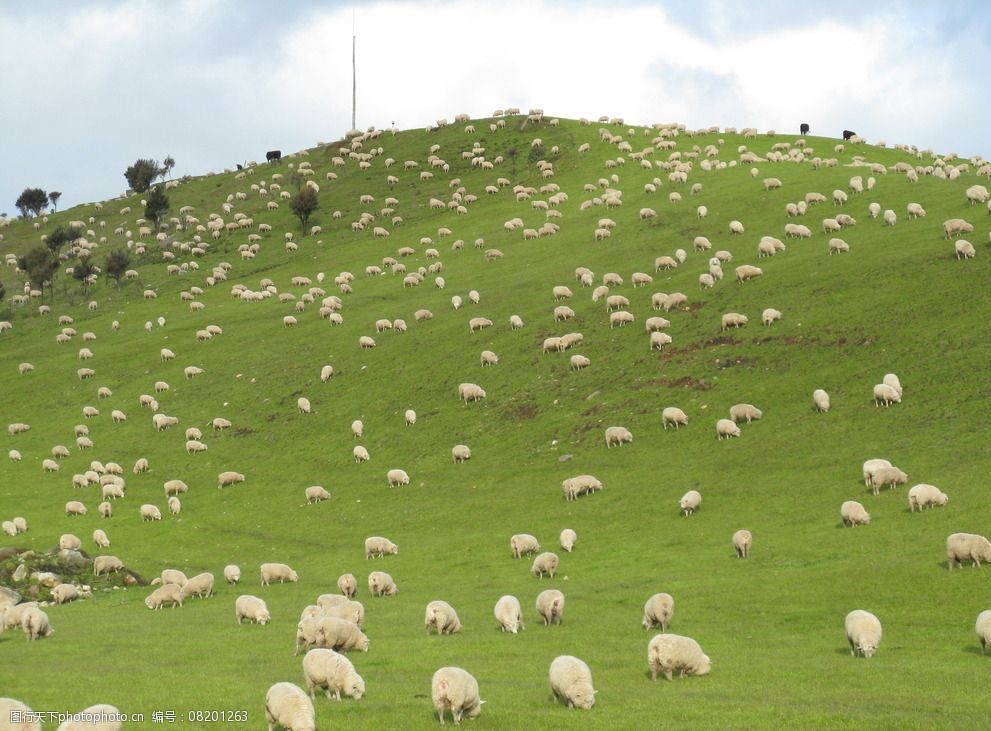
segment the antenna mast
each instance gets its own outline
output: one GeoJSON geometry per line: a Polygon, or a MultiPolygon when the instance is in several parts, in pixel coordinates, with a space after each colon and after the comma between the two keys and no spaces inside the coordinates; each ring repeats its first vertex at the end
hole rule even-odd
{"type": "Polygon", "coordinates": [[[352,37],[352,69],[353,73],[352,104],[352,122],[351,129],[356,130],[356,50],[355,13],[353,8],[352,37]]]}

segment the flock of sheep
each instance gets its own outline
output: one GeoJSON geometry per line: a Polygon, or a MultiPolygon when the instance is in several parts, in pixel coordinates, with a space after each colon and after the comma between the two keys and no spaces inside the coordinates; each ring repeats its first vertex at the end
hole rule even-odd
{"type": "MultiPolygon", "coordinates": [[[[328,696],[362,698],[365,682],[343,651],[369,651],[355,576],[347,573],[338,579],[339,594],[325,594],[304,609],[297,628],[296,651],[306,650],[301,666],[308,692],[289,682],[275,683],[264,698],[267,722],[298,731],[315,728],[314,694],[321,687],[328,696]]],[[[676,150],[679,139],[694,134],[681,125],[658,125],[643,130],[652,136],[650,144],[635,150],[636,128],[622,135],[623,120],[603,120],[597,136],[618,153],[604,162],[609,171],[629,164],[665,172],[672,206],[703,190],[702,182],[689,183],[699,173],[748,163],[758,178],[757,163],[806,163],[815,168],[836,166],[836,158],[820,156],[803,140],[775,143],[763,157],[741,145],[734,161],[719,160],[724,150],[712,144],[704,150],[676,150]]],[[[248,191],[231,194],[203,224],[188,205],[170,223],[178,237],[163,252],[164,276],[197,276],[198,261],[223,235],[248,237],[237,251],[246,263],[260,253],[273,227],[235,210],[252,196],[264,199],[269,212],[287,197],[278,172],[265,181],[258,166],[235,175],[238,183],[257,178],[248,191]]],[[[446,209],[459,218],[508,187],[519,205],[544,218],[542,226],[527,227],[520,216],[504,222],[505,233],[529,240],[558,234],[569,195],[554,182],[554,163],[544,160],[536,166],[543,182],[539,189],[499,178],[478,197],[457,177],[450,178],[450,200],[431,198],[429,208],[446,209]]],[[[573,275],[613,328],[622,328],[642,317],[650,351],[661,351],[677,338],[678,316],[690,303],[683,292],[657,292],[651,296],[651,308],[672,318],[634,312],[621,290],[627,279],[613,271],[599,277],[587,267],[577,267],[573,275]]],[[[338,294],[328,295],[324,273],[295,275],[284,290],[271,278],[231,286],[230,297],[248,304],[273,299],[294,312],[282,316],[283,328],[293,328],[314,309],[332,326],[344,324],[344,298],[362,285],[350,271],[332,279],[338,294]]],[[[657,593],[644,606],[643,627],[662,630],[648,643],[647,658],[651,678],[709,674],[713,664],[694,639],[667,633],[675,602],[669,594],[657,593]]],[[[851,176],[847,191],[836,189],[829,198],[813,190],[784,205],[784,238],[812,238],[812,228],[789,220],[811,215],[817,205],[849,206],[849,198],[874,190],[889,168],[867,161],[868,149],[853,159],[872,174],[851,176]]],[[[461,667],[442,667],[433,675],[431,696],[441,724],[448,712],[456,723],[481,714],[478,680],[461,667]]],[[[444,290],[443,264],[433,236],[422,236],[418,243],[429,265],[412,269],[399,260],[418,254],[411,245],[366,266],[365,276],[401,275],[401,289],[416,288],[433,276],[433,287],[444,290]]],[[[596,703],[590,668],[577,657],[562,654],[551,663],[548,676],[553,696],[585,710],[596,703]]],[[[99,516],[109,520],[128,490],[120,463],[92,460],[88,468],[71,477],[71,492],[100,487],[99,516]]],[[[174,569],[165,569],[144,602],[151,610],[214,594],[214,574],[207,572],[189,578],[174,569]]],[[[337,169],[392,169],[398,162],[386,156],[379,130],[352,137],[333,159],[325,186],[338,179],[337,169]]],[[[0,629],[21,627],[30,641],[54,634],[42,601],[0,608],[0,629]]],[[[858,609],[846,616],[845,631],[852,653],[872,657],[881,642],[881,623],[872,613],[858,609]]],[[[349,225],[355,235],[369,228],[374,239],[385,240],[403,226],[398,195],[389,195],[378,212],[365,211],[349,225]]],[[[947,538],[948,567],[991,561],[991,543],[981,535],[956,533],[947,538]]],[[[977,158],[963,164],[935,156],[933,164],[893,168],[913,181],[923,174],[954,180],[974,167],[979,175],[991,175],[991,164],[977,158]]],[[[705,257],[698,279],[701,292],[720,286],[733,253],[722,250],[711,253],[710,239],[698,235],[689,248],[705,257]]],[[[134,227],[142,238],[152,236],[143,218],[105,237],[90,229],[72,245],[75,254],[120,241],[137,253],[151,246],[131,238],[134,227]]],[[[163,521],[163,508],[176,517],[190,488],[181,478],[164,481],[164,503],[136,505],[131,515],[143,521],[163,521]]],[[[585,185],[579,210],[620,208],[624,203],[619,174],[585,185]]],[[[513,557],[536,554],[530,571],[537,577],[555,577],[560,557],[541,550],[535,536],[517,533],[510,540],[513,557]]],[[[183,417],[164,413],[158,400],[169,397],[170,384],[159,379],[137,404],[150,410],[153,432],[167,438],[183,417]]],[[[739,402],[714,423],[717,440],[741,437],[743,427],[765,417],[761,408],[739,402]]],[[[179,297],[195,313],[209,306],[205,292],[234,276],[237,266],[219,261],[202,280],[203,287],[190,285],[179,297]]],[[[872,459],[862,465],[865,485],[874,491],[907,483],[907,474],[886,460],[872,459]]],[[[442,635],[460,632],[461,622],[451,604],[437,599],[425,608],[425,629],[442,635]]],[[[851,253],[850,243],[833,235],[858,226],[854,217],[844,212],[823,217],[821,229],[828,238],[825,255],[851,253]]],[[[224,336],[222,326],[211,324],[196,329],[195,336],[157,352],[163,365],[195,352],[196,343],[224,336]]],[[[515,633],[524,628],[519,599],[507,594],[497,601],[493,612],[502,631],[515,633]]],[[[577,316],[566,302],[577,297],[569,285],[552,285],[547,322],[565,323],[577,316]]],[[[235,619],[265,625],[272,617],[263,598],[243,594],[235,600],[235,619]]],[[[540,593],[534,606],[546,626],[562,622],[566,596],[550,588],[540,593]]],[[[907,491],[910,510],[946,506],[949,497],[933,485],[919,484],[907,491]]],[[[567,502],[595,493],[605,486],[596,476],[583,473],[560,483],[567,502]]],[[[429,167],[417,175],[422,182],[451,169],[435,144],[424,161],[405,160],[403,172],[429,167]]],[[[903,388],[897,376],[889,373],[872,390],[877,407],[902,403],[903,388]]],[[[474,168],[491,171],[505,162],[475,142],[460,155],[474,168]]],[[[553,356],[583,345],[583,332],[543,338],[539,351],[553,356]]],[[[264,563],[260,569],[260,585],[298,581],[298,573],[283,563],[264,563]]],[[[692,265],[688,250],[682,248],[655,258],[653,274],[692,265]]],[[[868,525],[872,517],[859,501],[844,501],[840,511],[844,526],[868,525]]],[[[377,570],[367,576],[371,596],[396,596],[398,589],[391,575],[377,570]]],[[[788,251],[785,243],[770,232],[759,238],[755,257],[768,261],[788,251]]],[[[450,389],[467,406],[489,396],[482,386],[467,380],[450,389]]],[[[182,436],[188,458],[210,449],[200,428],[187,427],[182,436]]],[[[625,426],[613,425],[603,431],[606,449],[632,444],[635,435],[625,426]]],[[[366,560],[399,553],[396,544],[376,535],[365,542],[366,560]]],[[[664,429],[692,428],[687,413],[673,404],[660,412],[664,429]]],[[[59,443],[38,463],[44,472],[57,473],[72,449],[59,443]]],[[[56,584],[51,593],[56,604],[89,597],[90,587],[56,584]]],[[[94,577],[124,570],[122,559],[103,552],[93,562],[94,577]]],[[[736,287],[773,273],[750,263],[734,266],[736,287]]],[[[100,364],[97,334],[84,332],[78,360],[100,364]]],[[[712,327],[722,332],[750,325],[747,314],[726,311],[712,327]]],[[[944,221],[941,234],[947,239],[972,233],[975,226],[960,217],[944,221]]],[[[592,227],[591,241],[607,241],[618,230],[615,220],[601,216],[592,227]]],[[[69,315],[60,316],[54,342],[61,346],[79,336],[69,315]]],[[[754,535],[742,528],[730,538],[735,555],[749,557],[754,535]]],[[[96,448],[88,425],[74,427],[75,449],[79,454],[96,448]]],[[[679,501],[679,512],[687,518],[699,510],[703,495],[691,489],[679,501]]],[[[407,332],[405,318],[375,320],[374,334],[407,332]]],[[[250,482],[250,476],[228,469],[217,475],[218,489],[250,482]]],[[[981,612],[976,627],[982,650],[991,640],[991,612],[981,612]]],[[[866,212],[889,226],[897,225],[897,214],[872,201],[866,212]]],[[[986,187],[975,184],[966,189],[966,204],[991,204],[986,187]]],[[[811,397],[815,412],[826,413],[833,407],[827,390],[816,388],[811,397]]],[[[405,487],[412,481],[405,469],[391,468],[385,474],[389,487],[405,487]]],[[[3,534],[14,537],[28,530],[23,516],[3,521],[3,534]]],[[[57,541],[61,552],[80,552],[83,541],[68,532],[57,541]]],[[[954,240],[956,259],[973,259],[977,251],[968,239],[954,240]]],[[[469,337],[496,325],[489,317],[468,317],[469,337]]],[[[332,498],[322,485],[303,489],[307,505],[332,498]]],[[[489,262],[505,256],[479,236],[473,243],[489,262]]],[[[310,162],[296,158],[295,170],[319,191],[310,162]]],[[[760,313],[761,325],[772,328],[785,315],[769,306],[760,313]]],[[[481,368],[500,367],[499,354],[484,348],[478,356],[481,368]]],[[[15,420],[8,425],[8,435],[19,444],[31,425],[15,420]]],[[[572,352],[567,363],[573,372],[592,367],[591,358],[572,352]]],[[[628,278],[633,289],[653,284],[652,274],[635,270],[628,278]]],[[[453,445],[451,460],[457,465],[473,457],[468,444],[453,445]]],[[[298,397],[295,412],[302,419],[316,410],[309,396],[298,397]]],[[[335,379],[333,364],[313,364],[322,384],[335,379]]],[[[75,374],[82,382],[100,378],[103,369],[81,366],[75,374]]],[[[91,540],[101,552],[112,544],[106,530],[96,529],[91,540]]],[[[82,499],[65,502],[65,516],[87,515],[82,499]]],[[[27,285],[12,301],[22,307],[40,294],[27,285]]],[[[190,363],[182,369],[186,379],[211,377],[202,367],[190,363]]],[[[559,537],[563,551],[575,548],[577,533],[567,528],[559,537]]],[[[293,233],[285,233],[284,250],[290,260],[300,249],[293,233]]],[[[371,460],[369,449],[359,443],[351,450],[356,464],[371,460]]],[[[148,459],[138,456],[131,471],[137,480],[150,469],[148,459]]],[[[765,192],[789,188],[778,176],[762,180],[765,192]]],[[[527,123],[557,125],[539,110],[530,110],[527,123]]],[[[240,582],[240,568],[232,564],[222,571],[227,584],[240,582]]],[[[232,420],[218,416],[209,423],[218,434],[232,427],[232,420]]],[[[524,318],[514,313],[505,325],[512,332],[526,329],[524,318]]],[[[100,408],[89,403],[80,410],[85,420],[100,419],[100,408]]],[[[910,220],[925,218],[923,206],[910,202],[906,213],[910,220]]],[[[745,223],[733,219],[727,229],[732,236],[746,236],[745,223]]],[[[468,304],[483,311],[481,294],[472,288],[466,295],[468,304]]],[[[434,312],[422,308],[412,313],[415,324],[433,319],[434,312]]],[[[658,176],[643,185],[646,193],[653,194],[666,183],[658,176]]],[[[374,336],[361,335],[356,348],[376,348],[374,336]]],[[[128,415],[119,407],[110,413],[113,424],[127,422],[128,415]]],[[[415,409],[406,410],[403,422],[412,429],[418,423],[415,409]]],[[[350,427],[356,440],[364,435],[364,424],[358,419],[350,427]]],[[[114,398],[110,387],[100,386],[96,401],[114,398]]],[[[645,206],[638,218],[648,223],[658,212],[645,206]]],[[[466,303],[460,294],[449,299],[456,314],[466,303]]],[[[492,121],[493,133],[505,125],[505,110],[492,121]]],[[[19,374],[29,378],[36,364],[20,363],[19,374]]],[[[435,232],[437,241],[455,235],[444,225],[435,232]]],[[[449,245],[453,256],[466,248],[462,238],[449,245]]],[[[371,208],[376,196],[363,194],[359,205],[371,208]]],[[[19,449],[9,449],[12,463],[25,459],[19,449]]],[[[696,216],[706,220],[709,208],[699,204],[696,216]]],[[[0,707],[13,708],[16,701],[0,698],[0,707]]],[[[145,299],[157,298],[156,289],[146,289],[145,299]]],[[[400,180],[389,172],[390,189],[400,180]]],[[[921,159],[922,151],[904,148],[921,159]]],[[[582,143],[579,155],[592,148],[582,143]]]]}

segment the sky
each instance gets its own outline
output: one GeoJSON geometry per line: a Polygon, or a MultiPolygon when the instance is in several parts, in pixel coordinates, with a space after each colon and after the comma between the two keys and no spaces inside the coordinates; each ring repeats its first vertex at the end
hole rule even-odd
{"type": "Polygon", "coordinates": [[[266,150],[294,151],[339,138],[351,127],[352,31],[357,35],[357,128],[420,128],[460,113],[482,118],[503,107],[542,108],[549,117],[623,117],[629,125],[678,121],[691,127],[728,126],[795,131],[807,121],[813,134],[838,137],[847,128],[872,141],[913,144],[939,152],[991,156],[987,122],[991,117],[991,4],[985,0],[748,0],[615,0],[594,2],[550,0],[340,2],[317,0],[2,0],[0,8],[0,214],[17,215],[14,203],[26,186],[61,191],[60,208],[122,195],[127,185],[122,172],[138,158],[175,158],[174,176],[199,175],[263,158],[266,150]]]}

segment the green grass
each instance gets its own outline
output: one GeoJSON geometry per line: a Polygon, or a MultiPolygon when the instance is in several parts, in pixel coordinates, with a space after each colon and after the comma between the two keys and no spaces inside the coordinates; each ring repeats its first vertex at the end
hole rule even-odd
{"type": "MultiPolygon", "coordinates": [[[[946,571],[943,541],[953,531],[988,533],[986,421],[989,299],[988,214],[963,198],[974,171],[952,181],[888,174],[842,209],[820,204],[801,220],[815,233],[772,259],[756,260],[760,235],[783,236],[785,202],[847,186],[854,153],[874,162],[931,164],[899,151],[847,145],[837,168],[762,161],[756,180],[745,165],[689,175],[704,188],[698,196],[633,162],[607,171],[602,162],[619,154],[589,127],[566,121],[469,136],[460,127],[379,137],[383,152],[367,171],[331,167],[337,145],[308,152],[321,189],[320,236],[302,238],[284,200],[273,213],[248,185],[281,171],[285,191],[293,157],[236,181],[233,173],[208,176],[169,190],[173,212],[189,204],[203,223],[236,190],[250,194],[233,208],[273,227],[253,262],[236,254],[252,228],[214,242],[196,272],[170,278],[156,253],[139,262],[140,279],[82,294],[64,273],[56,282],[51,316],[39,316],[34,303],[9,314],[15,329],[0,335],[0,422],[27,421],[33,429],[7,441],[25,460],[0,463],[0,518],[27,517],[30,532],[1,542],[43,552],[72,531],[95,556],[90,533],[102,526],[126,565],[148,580],[167,567],[220,575],[227,562],[242,566],[243,583],[174,611],[149,612],[142,603],[147,587],[97,592],[92,600],[48,609],[56,635],[29,645],[17,631],[0,635],[0,691],[39,710],[76,710],[101,701],[149,718],[153,710],[244,709],[250,722],[230,728],[261,728],[265,690],[280,679],[303,683],[299,658],[292,655],[298,613],[348,570],[358,576],[371,651],[351,656],[368,687],[361,702],[316,700],[319,728],[431,728],[430,676],[441,665],[461,665],[477,677],[486,706],[472,728],[649,728],[660,723],[677,728],[978,728],[988,717],[973,621],[990,604],[986,570],[946,571]],[[558,235],[527,242],[501,225],[516,215],[535,228],[544,217],[506,190],[488,197],[483,187],[511,174],[510,162],[482,172],[460,157],[477,138],[490,160],[516,145],[520,184],[544,184],[526,152],[536,136],[559,148],[553,181],[569,194],[558,235]],[[696,638],[714,662],[709,677],[650,683],[641,613],[645,599],[660,590],[677,601],[671,631],[696,638]],[[266,276],[287,293],[292,276],[327,272],[326,293],[342,270],[356,274],[340,327],[272,299],[248,305],[229,296],[235,282],[256,289],[266,276]],[[951,495],[948,507],[911,516],[903,488],[872,497],[859,479],[862,460],[881,456],[951,495]],[[598,691],[596,708],[584,714],[548,702],[547,667],[557,654],[575,654],[590,664],[598,691]],[[418,250],[407,266],[427,266],[419,238],[433,236],[448,287],[403,289],[400,276],[365,277],[364,269],[408,244],[418,250]],[[509,536],[529,531],[550,551],[565,526],[578,531],[576,551],[562,555],[558,578],[539,581],[509,555],[509,536]],[[573,279],[575,266],[622,273],[636,324],[611,330],[604,309],[573,279]],[[119,462],[126,469],[127,493],[108,522],[97,517],[98,489],[74,490],[70,481],[93,459],[119,462]],[[857,607],[873,611],[884,623],[884,641],[871,661],[850,658],[842,629],[844,614],[857,607]],[[691,307],[668,314],[674,343],[651,354],[643,327],[656,291],[685,291],[691,307]],[[176,476],[191,485],[180,516],[149,524],[137,518],[141,503],[164,505],[161,483],[176,476]],[[96,332],[93,380],[77,381],[79,338],[56,346],[59,314],[72,314],[76,330],[96,332]],[[386,240],[350,230],[361,210],[377,211],[391,194],[404,221],[386,240]],[[733,253],[726,279],[704,292],[696,283],[709,255],[690,251],[696,234],[733,253]],[[423,609],[432,598],[451,602],[465,626],[460,636],[424,636],[423,609]],[[716,442],[713,425],[736,402],[752,402],[765,412],[735,440],[716,442]],[[958,215],[975,223],[976,260],[957,262],[940,223],[958,215]],[[580,210],[584,185],[617,173],[623,208],[580,210]],[[157,434],[137,398],[161,378],[173,386],[158,401],[180,426],[157,434]],[[265,628],[233,623],[234,597],[252,592],[266,599],[274,620],[265,628]],[[842,234],[852,253],[829,258],[819,221],[841,209],[859,220],[842,234]],[[528,627],[517,637],[498,632],[491,608],[502,594],[517,595],[528,627]],[[539,590],[565,591],[564,625],[545,629],[532,607],[539,590]],[[256,568],[264,561],[287,561],[301,574],[299,584],[260,588],[256,568]],[[582,472],[598,475],[606,489],[570,504],[563,499],[560,480],[582,472]],[[427,207],[431,197],[449,200],[453,176],[478,198],[465,217],[427,207]],[[903,404],[875,409],[871,387],[893,370],[906,388],[903,404]],[[422,183],[401,161],[425,159],[433,143],[452,169],[422,183]],[[86,404],[98,406],[91,453],[75,449],[72,429],[86,404]],[[842,529],[837,510],[846,499],[862,500],[874,519],[868,528],[842,529]],[[368,535],[386,535],[401,547],[400,555],[366,563],[361,546],[368,535]],[[364,579],[375,568],[391,573],[400,589],[397,597],[371,599],[364,579]],[[575,321],[554,324],[551,287],[570,285],[575,321]],[[541,354],[543,337],[584,332],[585,343],[566,354],[541,354]],[[743,526],[755,534],[751,559],[734,560],[729,536],[743,526]],[[602,431],[615,423],[634,432],[634,444],[606,451],[602,431]],[[40,463],[55,443],[71,446],[60,473],[42,474],[40,463]],[[677,499],[692,487],[704,495],[701,510],[688,520],[678,516],[677,499]],[[662,430],[660,410],[669,404],[685,409],[688,429],[662,430]],[[689,250],[685,266],[653,275],[654,256],[689,250]],[[186,456],[182,429],[203,428],[207,453],[186,456]],[[466,406],[456,396],[460,381],[479,382],[489,398],[466,406]],[[759,263],[765,276],[743,286],[733,281],[733,266],[759,263]],[[873,199],[900,215],[892,229],[866,216],[873,199]],[[332,500],[307,508],[302,491],[314,483],[330,489],[332,500]],[[748,327],[720,334],[721,313],[746,312],[748,327]],[[833,397],[830,414],[814,414],[810,394],[821,386],[833,397]],[[210,289],[203,280],[224,259],[234,265],[228,280],[210,289]],[[190,312],[178,292],[202,286],[205,311],[190,312]],[[384,473],[393,466],[408,470],[412,485],[389,490],[384,473]],[[220,491],[215,476],[225,469],[246,473],[246,483],[220,491]],[[408,333],[373,333],[380,317],[406,319],[408,333]],[[618,221],[610,240],[594,243],[592,232],[603,215],[618,221]],[[471,243],[480,236],[506,256],[489,264],[471,243]],[[482,303],[453,311],[450,296],[479,290],[482,303]],[[69,499],[83,499],[91,513],[71,520],[61,512],[69,499]],[[573,374],[566,361],[574,351],[592,358],[590,368],[573,374]],[[488,316],[496,326],[469,336],[467,319],[488,316]],[[216,415],[233,420],[233,430],[215,434],[205,425],[216,415]],[[453,466],[450,447],[470,444],[472,460],[453,466]],[[199,344],[193,334],[213,322],[224,335],[199,344]],[[477,360],[482,349],[495,350],[501,363],[483,370],[477,360]],[[763,308],[782,309],[783,321],[762,329],[763,308]],[[654,285],[631,289],[633,271],[652,272],[654,285]],[[909,201],[923,203],[928,218],[905,221],[909,201]],[[297,230],[299,252],[285,253],[282,233],[297,230]],[[370,463],[352,462],[356,442],[370,449],[370,463]],[[143,455],[153,469],[135,477],[129,467],[143,455]],[[379,347],[360,352],[358,336],[374,335],[379,347]],[[773,175],[783,189],[764,193],[760,180],[773,175]],[[301,394],[313,402],[313,415],[296,413],[301,394]],[[143,325],[161,314],[168,324],[147,334],[143,325]],[[743,221],[746,235],[729,236],[730,219],[743,221]],[[363,440],[350,435],[356,417],[366,422],[363,440]],[[319,383],[323,363],[335,365],[333,380],[319,383]],[[432,309],[434,320],[415,324],[413,312],[432,309]],[[656,175],[664,183],[653,196],[642,189],[656,175]],[[183,379],[187,364],[204,368],[202,377],[183,379]],[[511,313],[525,319],[521,332],[508,329],[511,313]],[[419,412],[416,426],[403,425],[406,408],[419,412]],[[110,422],[114,407],[128,413],[124,425],[110,422]],[[299,327],[283,329],[281,316],[293,313],[299,327]],[[637,213],[645,205],[659,214],[645,223],[637,213]],[[176,361],[161,363],[161,347],[176,351],[176,361]],[[112,399],[96,400],[101,384],[113,389],[112,399]],[[362,192],[376,196],[374,206],[358,206],[362,192]]],[[[108,241],[96,256],[125,241],[111,232],[141,215],[138,196],[54,214],[39,230],[18,221],[5,230],[0,252],[23,253],[58,224],[94,216],[108,241]]],[[[789,136],[751,140],[725,134],[719,159],[733,161],[740,143],[761,154],[789,136]]],[[[675,149],[683,154],[720,138],[682,136],[675,149]]],[[[832,156],[833,139],[807,138],[819,156],[832,156]]],[[[21,284],[7,268],[0,274],[11,295],[21,284]]],[[[635,151],[651,140],[637,132],[635,151]]]]}

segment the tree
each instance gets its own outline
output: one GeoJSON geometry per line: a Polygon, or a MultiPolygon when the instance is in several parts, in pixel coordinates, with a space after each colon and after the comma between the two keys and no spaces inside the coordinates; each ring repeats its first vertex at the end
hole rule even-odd
{"type": "Polygon", "coordinates": [[[156,228],[167,215],[170,209],[170,201],[164,190],[164,186],[160,184],[152,188],[146,199],[145,212],[145,217],[155,223],[156,228]]]}
{"type": "Polygon", "coordinates": [[[105,260],[104,269],[108,278],[114,278],[118,289],[120,288],[120,281],[131,264],[131,260],[128,252],[124,249],[117,249],[110,252],[105,260]]]}
{"type": "Polygon", "coordinates": [[[51,283],[59,266],[59,260],[51,251],[44,247],[39,246],[31,250],[26,254],[18,258],[18,267],[26,273],[31,285],[43,291],[46,283],[51,283]]]}
{"type": "Polygon", "coordinates": [[[4,300],[6,292],[5,287],[1,281],[0,283],[0,303],[4,300]]]}
{"type": "Polygon", "coordinates": [[[299,218],[301,225],[301,229],[305,232],[307,222],[311,214],[319,208],[319,199],[315,190],[309,186],[303,186],[290,200],[289,205],[294,214],[299,218]]]}
{"type": "Polygon", "coordinates": [[[517,159],[519,154],[519,150],[515,146],[507,149],[506,154],[512,161],[513,167],[513,171],[512,173],[514,182],[516,179],[516,167],[517,159]]]}
{"type": "Polygon", "coordinates": [[[48,193],[48,197],[52,207],[53,212],[57,212],[57,205],[62,193],[58,191],[53,191],[48,193]]]}
{"type": "Polygon", "coordinates": [[[155,179],[165,174],[165,169],[159,166],[158,161],[151,159],[138,159],[134,164],[127,168],[124,174],[130,188],[137,193],[142,193],[148,190],[155,179]]]}
{"type": "Polygon", "coordinates": [[[79,263],[74,266],[72,276],[81,283],[84,293],[90,285],[90,278],[97,273],[96,267],[87,256],[80,259],[79,263]]]}
{"type": "Polygon", "coordinates": [[[27,218],[29,213],[35,216],[40,215],[41,211],[49,204],[48,194],[43,189],[37,188],[25,188],[18,198],[14,205],[20,210],[22,218],[27,218]]]}
{"type": "Polygon", "coordinates": [[[171,173],[176,163],[174,158],[170,155],[163,160],[164,177],[171,177],[171,173]]]}

